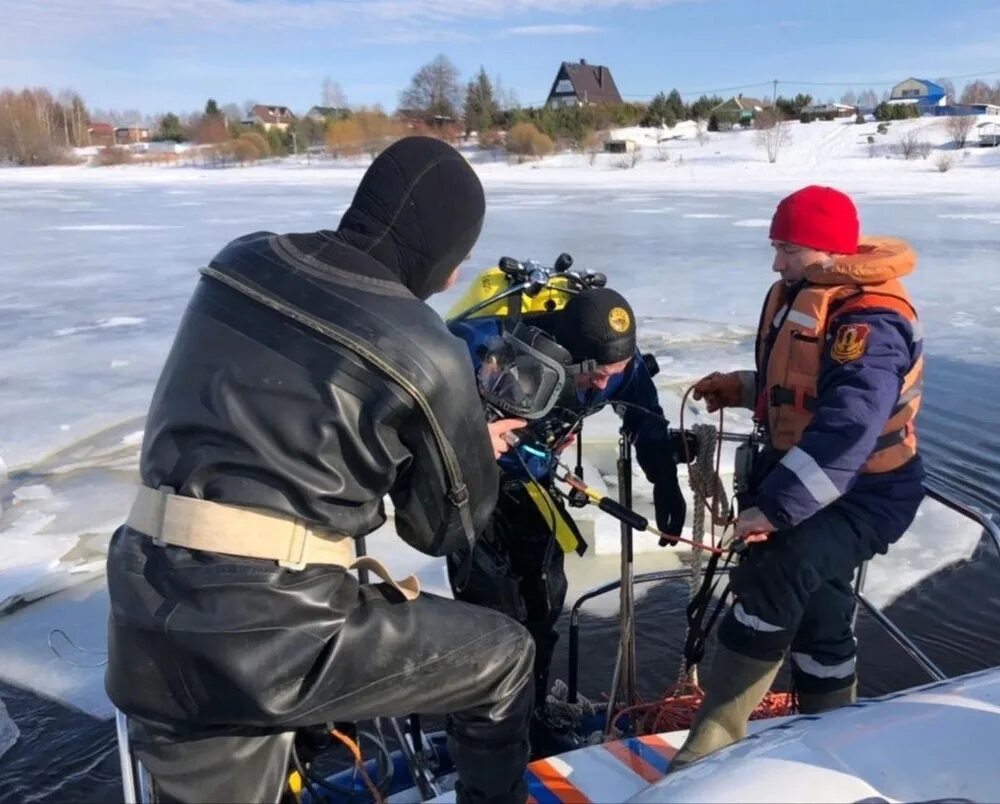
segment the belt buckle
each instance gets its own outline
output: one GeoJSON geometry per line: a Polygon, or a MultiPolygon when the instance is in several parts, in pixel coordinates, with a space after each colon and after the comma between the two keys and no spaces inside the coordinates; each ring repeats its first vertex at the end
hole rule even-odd
{"type": "Polygon", "coordinates": [[[161,548],[165,548],[168,544],[163,538],[164,523],[166,519],[167,506],[170,505],[171,500],[176,491],[175,487],[163,485],[156,489],[159,495],[159,511],[157,532],[149,535],[154,545],[161,548]]]}
{"type": "Polygon", "coordinates": [[[286,559],[277,561],[279,567],[293,571],[301,571],[307,566],[306,555],[306,546],[310,531],[302,521],[296,519],[293,524],[292,532],[288,548],[286,559]]]}

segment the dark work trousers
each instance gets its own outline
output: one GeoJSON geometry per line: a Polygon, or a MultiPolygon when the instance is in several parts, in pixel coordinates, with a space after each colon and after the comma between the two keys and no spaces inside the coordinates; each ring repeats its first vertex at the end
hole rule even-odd
{"type": "MultiPolygon", "coordinates": [[[[883,554],[903,533],[886,529],[883,523],[874,523],[859,506],[852,505],[849,494],[793,528],[771,534],[766,542],[749,546],[747,555],[733,571],[731,580],[734,599],[720,626],[719,638],[722,645],[740,654],[767,661],[778,661],[790,648],[794,685],[801,691],[821,693],[848,687],[855,682],[856,642],[851,623],[854,605],[853,581],[857,568],[878,553],[883,554]]],[[[908,521],[914,517],[922,495],[918,494],[904,504],[913,506],[908,521]]]]}
{"type": "Polygon", "coordinates": [[[505,613],[525,626],[535,641],[534,679],[536,705],[542,705],[548,692],[550,667],[558,635],[554,627],[562,612],[567,592],[563,549],[555,542],[553,516],[558,515],[575,528],[560,500],[555,500],[558,511],[546,518],[530,498],[523,482],[512,480],[504,482],[490,528],[477,542],[470,561],[467,553],[457,553],[449,557],[449,569],[453,590],[457,599],[505,613]]]}
{"type": "Polygon", "coordinates": [[[158,546],[124,527],[115,534],[109,550],[108,577],[111,602],[107,688],[112,701],[128,715],[135,754],[150,772],[162,801],[190,802],[277,802],[287,778],[294,729],[322,724],[419,713],[447,715],[448,749],[459,773],[458,801],[521,804],[527,798],[523,777],[528,755],[527,730],[533,706],[533,644],[525,629],[510,619],[487,609],[426,594],[409,603],[387,585],[363,585],[340,567],[313,566],[297,572],[266,562],[158,546]]]}

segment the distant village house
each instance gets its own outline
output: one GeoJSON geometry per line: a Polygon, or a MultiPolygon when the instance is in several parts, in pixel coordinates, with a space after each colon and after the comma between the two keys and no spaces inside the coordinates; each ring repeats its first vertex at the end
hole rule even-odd
{"type": "Polygon", "coordinates": [[[558,71],[545,104],[557,108],[603,104],[622,104],[622,99],[609,68],[602,65],[591,65],[582,59],[578,63],[563,62],[558,71]]]}
{"type": "Polygon", "coordinates": [[[627,154],[636,152],[641,150],[639,143],[631,139],[609,139],[605,144],[605,151],[609,153],[618,154],[627,154]]]}
{"type": "Polygon", "coordinates": [[[422,125],[433,128],[444,128],[452,125],[457,122],[454,117],[446,115],[440,115],[428,114],[422,110],[405,108],[398,108],[394,115],[396,119],[410,129],[414,129],[422,125]]]}
{"type": "Polygon", "coordinates": [[[115,143],[115,130],[114,126],[104,123],[92,123],[88,128],[89,145],[100,147],[112,147],[115,143]]]}
{"type": "Polygon", "coordinates": [[[806,106],[802,110],[802,114],[820,118],[844,118],[855,117],[859,111],[857,106],[837,103],[823,103],[806,106]]]}
{"type": "Polygon", "coordinates": [[[979,123],[976,130],[978,139],[978,145],[982,147],[1000,147],[1000,122],[990,122],[979,123]]]}
{"type": "Polygon", "coordinates": [[[345,119],[350,116],[350,109],[339,107],[313,106],[306,115],[307,118],[317,123],[333,122],[345,119]]]}
{"type": "Polygon", "coordinates": [[[1000,117],[1000,105],[985,103],[976,103],[974,104],[960,104],[934,107],[933,111],[936,116],[977,116],[981,115],[991,117],[1000,117]]]}
{"type": "Polygon", "coordinates": [[[753,122],[757,114],[763,111],[769,105],[757,99],[746,97],[740,93],[711,109],[709,113],[716,115],[721,124],[727,120],[735,124],[746,125],[753,122]]]}
{"type": "Polygon", "coordinates": [[[934,108],[947,106],[948,102],[947,93],[943,87],[931,81],[913,78],[909,78],[893,86],[890,93],[889,104],[916,104],[920,109],[921,113],[933,113],[934,108]]]}
{"type": "Polygon", "coordinates": [[[285,106],[264,105],[259,104],[254,106],[243,122],[247,125],[261,125],[265,131],[269,131],[273,128],[283,132],[296,121],[296,116],[285,106]]]}
{"type": "Polygon", "coordinates": [[[148,143],[151,139],[151,135],[149,129],[142,127],[132,126],[120,127],[114,129],[114,140],[116,145],[125,145],[141,143],[148,143]]]}

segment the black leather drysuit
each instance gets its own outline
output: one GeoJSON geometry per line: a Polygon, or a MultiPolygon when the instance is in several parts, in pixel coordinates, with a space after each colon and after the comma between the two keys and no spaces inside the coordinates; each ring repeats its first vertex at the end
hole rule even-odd
{"type": "MultiPolygon", "coordinates": [[[[446,144],[424,138],[408,138],[387,149],[369,168],[338,230],[285,236],[257,233],[231,242],[204,270],[180,326],[150,406],[141,459],[142,483],[200,499],[263,508],[359,538],[385,522],[382,499],[391,496],[398,535],[419,550],[438,557],[463,546],[487,524],[497,496],[497,469],[464,346],[422,300],[440,289],[478,237],[484,213],[483,189],[466,161],[446,144]]],[[[527,726],[532,704],[532,643],[520,625],[487,609],[425,595],[409,603],[386,585],[363,585],[341,567],[314,565],[297,572],[270,562],[156,545],[146,536],[123,526],[113,537],[107,564],[111,604],[107,690],[115,705],[129,715],[134,750],[154,778],[162,798],[183,801],[276,801],[285,782],[293,729],[327,722],[421,713],[448,714],[449,750],[460,774],[459,801],[523,802],[527,726]]]]}

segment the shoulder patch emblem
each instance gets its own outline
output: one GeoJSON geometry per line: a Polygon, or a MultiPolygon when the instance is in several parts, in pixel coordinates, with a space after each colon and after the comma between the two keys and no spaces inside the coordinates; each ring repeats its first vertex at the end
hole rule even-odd
{"type": "Polygon", "coordinates": [[[629,331],[631,324],[631,316],[627,310],[621,307],[615,307],[610,312],[608,316],[608,322],[610,327],[613,331],[621,334],[629,331]]]}
{"type": "Polygon", "coordinates": [[[837,362],[842,364],[856,360],[865,354],[867,346],[867,340],[872,328],[866,324],[855,323],[841,325],[837,331],[830,352],[831,358],[837,362]]]}

